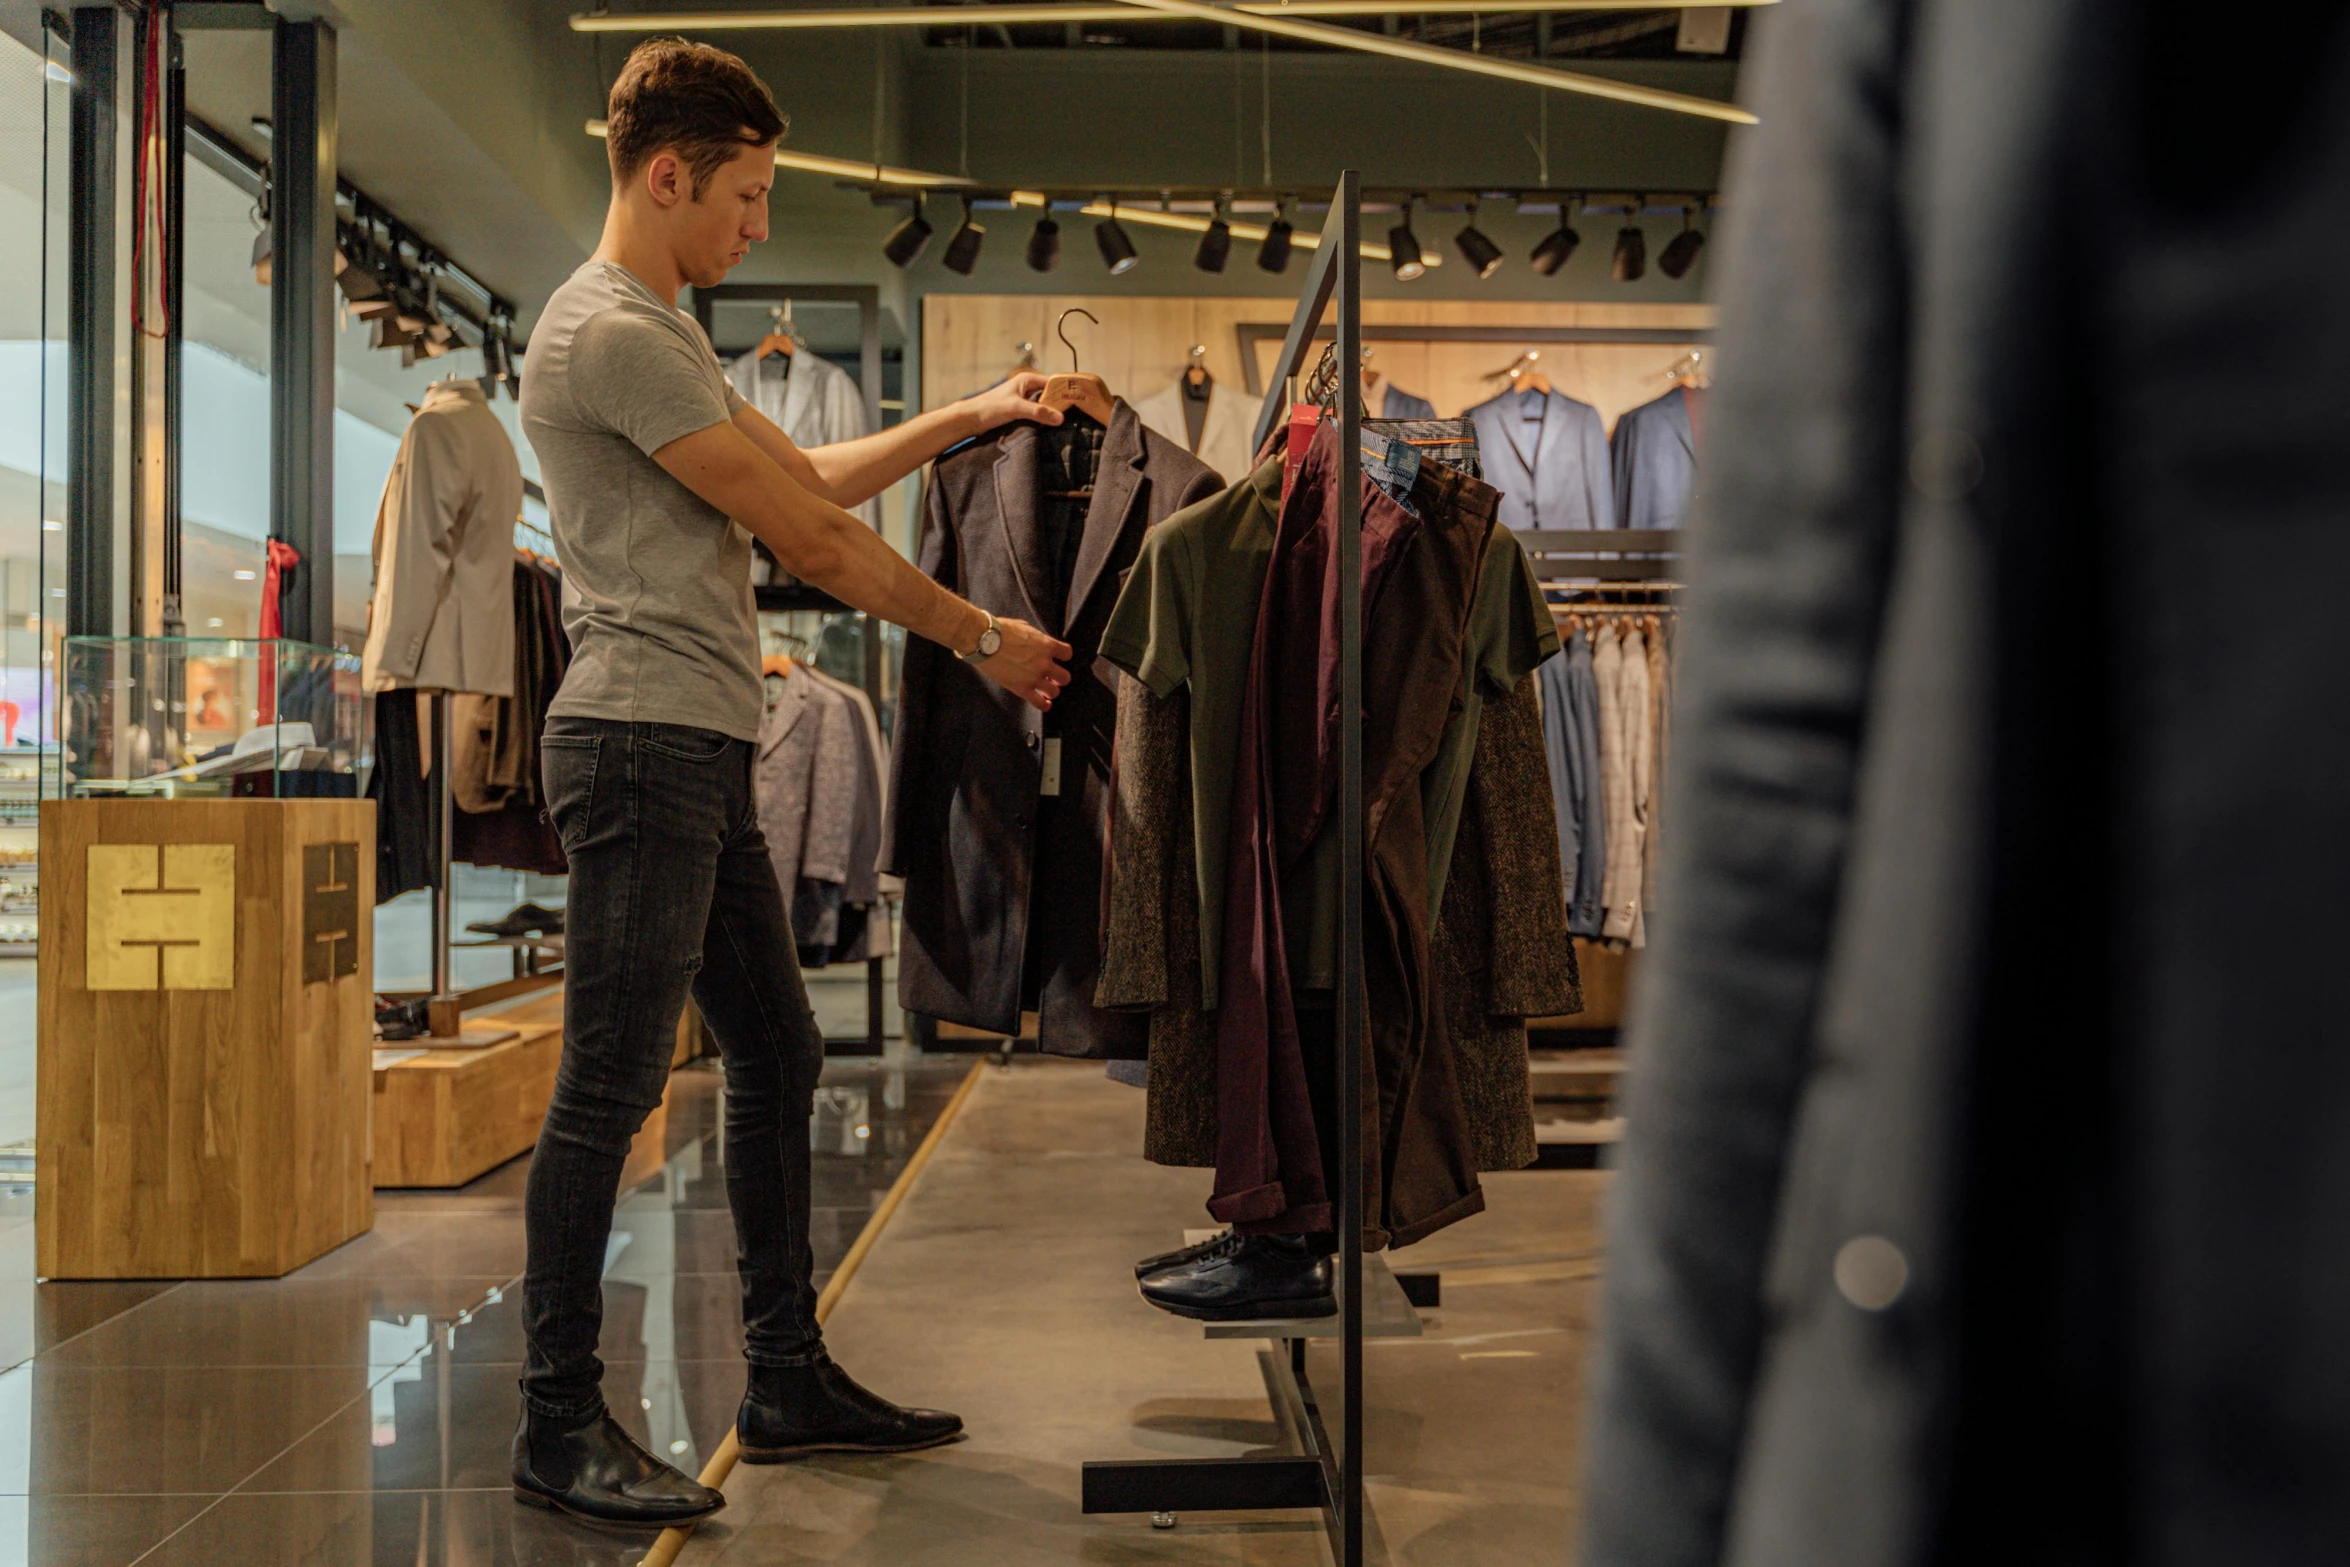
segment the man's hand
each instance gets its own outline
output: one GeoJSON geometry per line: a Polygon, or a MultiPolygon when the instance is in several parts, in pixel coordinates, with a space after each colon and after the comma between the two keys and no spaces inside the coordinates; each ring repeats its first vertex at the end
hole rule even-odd
{"type": "Polygon", "coordinates": [[[1035,400],[1043,391],[1047,378],[1038,372],[1021,370],[1001,384],[967,398],[962,405],[975,419],[978,432],[983,433],[1008,423],[1025,420],[1051,426],[1065,422],[1062,412],[1046,408],[1035,400]]]}
{"type": "Polygon", "coordinates": [[[1072,657],[1072,648],[1022,620],[998,617],[995,623],[1002,639],[998,653],[975,666],[979,672],[1013,692],[1039,711],[1048,711],[1060,690],[1068,684],[1070,674],[1060,661],[1072,657]]]}

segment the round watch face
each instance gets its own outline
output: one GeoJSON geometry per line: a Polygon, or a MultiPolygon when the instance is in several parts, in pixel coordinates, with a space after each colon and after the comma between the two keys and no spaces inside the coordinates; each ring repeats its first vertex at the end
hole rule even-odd
{"type": "Polygon", "coordinates": [[[1000,630],[994,626],[989,626],[983,633],[979,641],[978,650],[983,657],[993,657],[999,652],[1002,640],[1000,630]]]}

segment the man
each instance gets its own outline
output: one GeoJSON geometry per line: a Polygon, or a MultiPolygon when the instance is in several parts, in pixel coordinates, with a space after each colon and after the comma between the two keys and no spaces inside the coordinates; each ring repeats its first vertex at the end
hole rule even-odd
{"type": "Polygon", "coordinates": [[[1066,683],[1068,647],[1023,622],[989,615],[928,579],[846,511],[959,441],[1013,420],[1061,421],[1032,400],[1043,384],[1034,374],[859,440],[804,453],[730,388],[707,339],[674,302],[683,285],[714,286],[767,234],[766,197],[785,120],[754,73],[729,53],[672,39],[640,44],[611,89],[608,147],[614,190],[599,250],[550,300],[533,335],[521,417],[540,462],[559,553],[579,601],[565,613],[575,655],[542,738],[550,813],[570,860],[565,1047],[526,1191],[528,1356],[512,1468],[517,1499],[608,1522],[664,1526],[713,1513],[724,1499],[643,1450],[606,1411],[599,1392],[600,1286],[621,1166],[634,1134],[663,1094],[676,1022],[689,988],[723,1049],[727,1070],[726,1164],[742,1280],[748,1384],[736,1427],[745,1462],[773,1462],[818,1451],[901,1452],[954,1439],[957,1416],[899,1408],[860,1387],[827,1358],[815,1319],[809,1229],[809,1113],[824,1049],[799,973],[784,901],[757,824],[750,773],[763,700],[750,571],[754,536],[791,572],[857,607],[945,645],[1042,710],[1066,683]]]}

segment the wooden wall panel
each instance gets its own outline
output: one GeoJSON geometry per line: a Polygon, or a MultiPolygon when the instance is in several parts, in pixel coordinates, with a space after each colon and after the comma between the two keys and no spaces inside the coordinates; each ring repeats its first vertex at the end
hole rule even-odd
{"type": "MultiPolygon", "coordinates": [[[[1060,311],[1084,306],[1102,320],[1098,328],[1077,317],[1066,323],[1084,369],[1102,374],[1115,392],[1131,401],[1152,395],[1175,380],[1195,343],[1208,349],[1203,362],[1222,388],[1246,395],[1236,328],[1245,323],[1285,326],[1295,298],[1136,298],[1080,295],[1026,296],[932,294],[923,298],[923,406],[936,407],[994,383],[1015,368],[1019,342],[1035,343],[1040,369],[1067,370],[1069,355],[1052,333],[1060,311]]],[[[1681,357],[1685,344],[1604,345],[1374,342],[1373,366],[1452,417],[1490,396],[1503,384],[1489,375],[1505,369],[1523,345],[1542,348],[1543,366],[1558,390],[1596,406],[1612,428],[1615,417],[1665,391],[1663,371],[1681,357]]],[[[1364,302],[1365,324],[1562,328],[1705,329],[1714,323],[1712,307],[1699,305],[1373,300],[1364,302]]],[[[1260,385],[1278,354],[1277,340],[1258,345],[1260,385]]]]}

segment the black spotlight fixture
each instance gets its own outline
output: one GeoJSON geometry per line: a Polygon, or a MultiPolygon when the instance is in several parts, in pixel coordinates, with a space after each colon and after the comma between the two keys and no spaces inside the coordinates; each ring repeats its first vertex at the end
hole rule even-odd
{"type": "Polygon", "coordinates": [[[1569,198],[1560,203],[1558,227],[1538,243],[1531,257],[1531,263],[1539,275],[1546,277],[1555,276],[1574,254],[1581,242],[1581,236],[1571,225],[1570,218],[1573,202],[1569,198]]]}
{"type": "Polygon", "coordinates": [[[1285,272],[1290,260],[1292,245],[1293,225],[1288,221],[1286,201],[1277,203],[1275,218],[1268,226],[1257,257],[1257,263],[1262,270],[1277,274],[1285,272]]]}
{"type": "Polygon", "coordinates": [[[1120,276],[1133,269],[1139,259],[1132,241],[1116,217],[1115,205],[1111,204],[1111,213],[1095,226],[1097,243],[1105,264],[1112,276],[1120,276]]]}
{"type": "Polygon", "coordinates": [[[1026,262],[1031,269],[1040,273],[1053,271],[1060,257],[1060,231],[1057,223],[1048,213],[1039,218],[1029,239],[1026,250],[1026,262]]]}
{"type": "Polygon", "coordinates": [[[1645,209],[1646,197],[1637,197],[1629,208],[1627,224],[1619,230],[1612,260],[1612,277],[1619,282],[1637,281],[1644,275],[1646,268],[1646,250],[1644,233],[1638,222],[1645,209]]]}
{"type": "Polygon", "coordinates": [[[1388,240],[1394,276],[1399,281],[1413,281],[1423,276],[1426,270],[1422,248],[1411,226],[1413,199],[1407,199],[1403,205],[1399,222],[1389,230],[1388,240]]]}
{"type": "Polygon", "coordinates": [[[1706,243],[1706,234],[1694,226],[1695,207],[1684,211],[1684,228],[1667,245],[1658,257],[1658,268],[1669,279],[1678,280],[1684,277],[1696,262],[1706,243]]]}
{"type": "Polygon", "coordinates": [[[923,216],[921,197],[913,199],[910,215],[894,229],[885,241],[883,248],[885,258],[900,269],[909,268],[924,251],[934,231],[923,216]]]}
{"type": "Polygon", "coordinates": [[[1456,248],[1479,279],[1489,278],[1503,263],[1504,255],[1499,246],[1476,225],[1476,198],[1472,198],[1469,223],[1455,237],[1456,248]]]}
{"type": "Polygon", "coordinates": [[[984,241],[985,229],[975,222],[969,198],[964,198],[962,222],[951,236],[941,260],[948,269],[967,277],[973,273],[984,241]]]}
{"type": "Polygon", "coordinates": [[[1194,257],[1194,264],[1199,270],[1220,275],[1224,271],[1231,248],[1231,234],[1223,206],[1219,203],[1217,210],[1206,230],[1202,232],[1194,257]]]}

